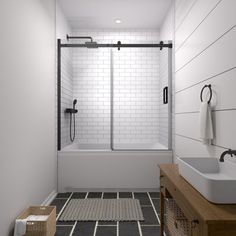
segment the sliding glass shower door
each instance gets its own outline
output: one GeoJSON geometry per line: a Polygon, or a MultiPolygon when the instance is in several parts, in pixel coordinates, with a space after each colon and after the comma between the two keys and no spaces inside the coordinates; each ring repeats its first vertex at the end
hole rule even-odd
{"type": "MultiPolygon", "coordinates": [[[[169,118],[170,114],[170,98],[169,103],[163,104],[163,88],[168,87],[170,82],[169,78],[168,57],[167,58],[161,53],[159,49],[151,48],[122,48],[122,50],[113,50],[111,54],[112,98],[112,120],[111,118],[112,126],[112,148],[115,150],[143,150],[168,149],[170,136],[169,134],[170,122],[169,118]],[[162,65],[159,63],[165,59],[167,59],[166,63],[162,65]]],[[[166,88],[164,92],[167,98],[166,88]]]]}
{"type": "Polygon", "coordinates": [[[75,116],[75,130],[76,132],[74,144],[78,145],[78,149],[97,150],[105,149],[118,150],[156,150],[171,149],[171,49],[163,48],[160,52],[160,48],[121,48],[121,50],[106,48],[91,49],[74,47],[70,49],[63,48],[61,59],[61,134],[62,148],[72,143],[69,140],[70,116],[65,112],[66,108],[71,108],[73,99],[77,100],[76,108],[78,111],[75,116]]]}

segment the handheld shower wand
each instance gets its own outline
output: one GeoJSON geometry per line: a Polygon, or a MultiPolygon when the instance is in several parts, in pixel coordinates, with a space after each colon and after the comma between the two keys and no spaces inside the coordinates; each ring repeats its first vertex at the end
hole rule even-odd
{"type": "Polygon", "coordinates": [[[73,102],[73,111],[74,112],[70,113],[70,138],[71,142],[73,142],[75,138],[75,132],[76,134],[75,129],[75,112],[76,114],[75,106],[77,103],[77,99],[74,99],[73,102]],[[72,115],[73,117],[73,136],[72,133],[72,115]]]}
{"type": "Polygon", "coordinates": [[[75,105],[77,104],[77,99],[74,99],[73,102],[73,109],[75,109],[75,105]]]}

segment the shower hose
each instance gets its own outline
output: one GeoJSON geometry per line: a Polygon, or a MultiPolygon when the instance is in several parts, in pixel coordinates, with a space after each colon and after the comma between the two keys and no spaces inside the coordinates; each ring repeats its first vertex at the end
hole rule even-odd
{"type": "Polygon", "coordinates": [[[71,114],[73,113],[70,113],[70,138],[71,142],[73,142],[75,138],[75,113],[71,114]],[[73,120],[73,135],[72,132],[72,118],[73,120]]]}

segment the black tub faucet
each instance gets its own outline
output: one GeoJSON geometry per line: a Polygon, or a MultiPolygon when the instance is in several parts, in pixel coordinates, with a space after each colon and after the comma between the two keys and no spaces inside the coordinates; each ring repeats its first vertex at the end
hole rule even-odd
{"type": "Polygon", "coordinates": [[[236,150],[232,150],[230,149],[228,150],[223,152],[221,155],[219,160],[221,161],[219,162],[224,162],[224,156],[227,154],[231,155],[231,158],[234,154],[236,157],[236,150]]]}

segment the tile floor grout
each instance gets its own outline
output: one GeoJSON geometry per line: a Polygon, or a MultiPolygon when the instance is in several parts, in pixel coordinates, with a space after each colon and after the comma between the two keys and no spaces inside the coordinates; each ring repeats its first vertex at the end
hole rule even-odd
{"type": "MultiPolygon", "coordinates": [[[[152,198],[149,192],[141,192],[146,194],[151,204],[152,205],[141,205],[141,207],[146,207],[144,208],[151,207],[155,214],[155,218],[156,217],[159,224],[153,224],[145,225],[141,225],[140,221],[137,221],[138,232],[139,236],[143,236],[143,232],[142,229],[152,227],[160,227],[160,220],[157,211],[153,202],[153,200],[160,200],[160,198],[156,198],[154,197],[152,198]]],[[[120,222],[118,221],[113,225],[105,225],[99,224],[99,221],[96,221],[94,228],[93,236],[96,236],[98,231],[98,228],[101,227],[111,227],[116,228],[116,236],[119,236],[120,232],[120,222]]],[[[58,220],[59,218],[66,206],[72,197],[74,193],[75,192],[71,192],[70,196],[68,198],[64,197],[59,198],[55,198],[55,200],[66,200],[66,201],[63,205],[56,218],[58,222],[58,220]]],[[[72,227],[68,236],[73,236],[75,231],[75,229],[78,223],[78,221],[77,221],[72,225],[57,225],[57,227],[72,227]]],[[[84,199],[88,198],[89,194],[94,192],[86,192],[85,195],[84,199]]],[[[120,193],[118,192],[116,192],[116,198],[119,199],[120,197],[120,193]]],[[[131,198],[135,198],[134,192],[128,192],[131,193],[131,198]]],[[[101,197],[99,198],[103,199],[104,197],[104,192],[99,192],[101,193],[101,197]]],[[[137,196],[136,199],[138,199],[137,196]]],[[[149,234],[144,234],[147,235],[149,234]]]]}

